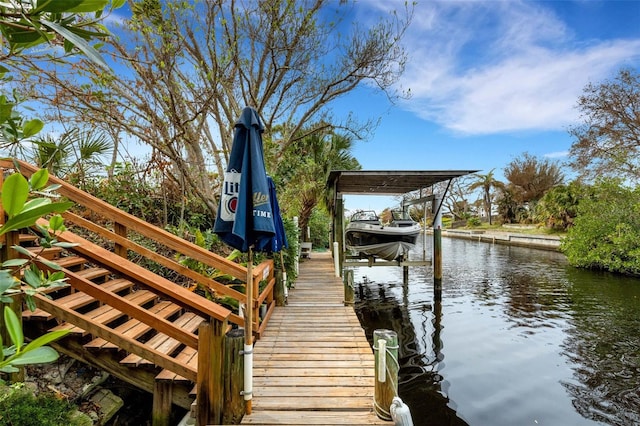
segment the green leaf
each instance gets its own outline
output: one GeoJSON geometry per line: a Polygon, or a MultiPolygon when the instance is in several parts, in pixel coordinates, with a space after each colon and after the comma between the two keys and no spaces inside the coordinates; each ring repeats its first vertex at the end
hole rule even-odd
{"type": "Polygon", "coordinates": [[[8,374],[15,373],[19,372],[19,369],[16,368],[11,366],[12,365],[7,365],[1,368],[0,367],[0,372],[6,373],[8,374]]]}
{"type": "Polygon", "coordinates": [[[29,181],[33,190],[39,190],[43,188],[47,183],[49,178],[49,174],[48,169],[44,168],[35,172],[31,177],[29,181]]]}
{"type": "Polygon", "coordinates": [[[0,270],[0,295],[4,295],[7,290],[15,286],[17,282],[15,278],[13,277],[9,271],[2,269],[4,270],[0,270]]]}
{"type": "Polygon", "coordinates": [[[9,334],[12,343],[16,346],[18,353],[22,347],[24,343],[24,336],[22,330],[22,325],[15,312],[9,308],[10,307],[5,306],[4,313],[4,317],[5,325],[9,334]]]}
{"type": "MultiPolygon", "coordinates": [[[[1,266],[3,268],[19,267],[23,265],[29,261],[26,259],[11,259],[2,263],[1,266]]],[[[2,292],[0,288],[0,293],[2,292]]]]}
{"type": "Polygon", "coordinates": [[[40,262],[46,266],[52,269],[57,270],[61,270],[62,268],[62,267],[53,261],[50,261],[46,259],[39,259],[40,262]]]}
{"type": "Polygon", "coordinates": [[[43,190],[43,192],[52,192],[58,190],[61,186],[61,184],[52,184],[43,190]]]}
{"type": "Polygon", "coordinates": [[[55,242],[57,243],[53,243],[52,246],[57,247],[65,248],[66,249],[78,246],[79,244],[80,243],[61,242],[55,242]]]}
{"type": "Polygon", "coordinates": [[[42,277],[40,273],[32,270],[33,269],[28,269],[24,271],[23,280],[29,285],[34,288],[42,287],[45,282],[42,277]]]}
{"type": "Polygon", "coordinates": [[[2,102],[1,104],[0,102],[0,123],[1,123],[5,122],[11,118],[14,105],[14,104],[10,103],[6,103],[2,102]]]}
{"type": "Polygon", "coordinates": [[[98,52],[89,45],[86,40],[83,39],[70,31],[66,28],[53,22],[42,19],[41,23],[59,34],[65,39],[71,42],[87,56],[91,60],[108,71],[110,68],[98,52]]]}
{"type": "Polygon", "coordinates": [[[20,353],[16,358],[11,360],[11,365],[16,366],[36,364],[49,363],[54,361],[58,359],[60,354],[52,348],[48,346],[41,346],[43,347],[36,348],[28,352],[20,353]]]}
{"type": "Polygon", "coordinates": [[[33,136],[41,131],[44,126],[44,124],[41,120],[37,119],[33,119],[24,123],[23,128],[23,137],[26,138],[33,136]]]}
{"type": "Polygon", "coordinates": [[[19,214],[9,219],[0,229],[0,235],[2,235],[9,231],[32,226],[41,217],[51,213],[57,213],[65,211],[73,205],[73,202],[60,202],[58,203],[53,203],[41,206],[35,208],[19,214]]]}
{"type": "Polygon", "coordinates": [[[55,330],[57,331],[52,331],[45,334],[35,339],[24,347],[23,352],[31,351],[37,348],[42,347],[69,334],[70,330],[55,330]]]}
{"type": "Polygon", "coordinates": [[[25,298],[25,302],[28,308],[31,312],[34,312],[37,308],[37,307],[34,300],[32,296],[27,295],[25,298]]]}
{"type": "Polygon", "coordinates": [[[34,254],[30,251],[23,247],[18,245],[15,245],[11,247],[19,253],[27,256],[30,258],[34,257],[34,254]]]}
{"type": "MultiPolygon", "coordinates": [[[[2,192],[1,196],[2,200],[2,205],[5,211],[10,217],[15,215],[21,211],[29,195],[29,186],[25,177],[19,173],[14,173],[7,178],[2,186],[2,192]]],[[[6,227],[6,223],[0,230],[1,233],[6,227]]]]}
{"type": "Polygon", "coordinates": [[[39,207],[45,205],[51,204],[51,200],[48,198],[38,198],[30,200],[23,206],[22,213],[39,207]]]}
{"type": "Polygon", "coordinates": [[[57,230],[61,230],[64,226],[64,219],[59,215],[55,215],[49,219],[49,226],[52,230],[56,231],[57,230]]]}
{"type": "Polygon", "coordinates": [[[108,0],[42,0],[38,2],[38,6],[35,12],[42,12],[61,13],[65,12],[74,13],[82,13],[93,12],[104,9],[108,5],[108,0]]]}

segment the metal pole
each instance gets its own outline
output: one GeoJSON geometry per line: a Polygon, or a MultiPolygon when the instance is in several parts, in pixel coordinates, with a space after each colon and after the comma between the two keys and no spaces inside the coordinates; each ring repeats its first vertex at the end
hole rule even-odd
{"type": "Polygon", "coordinates": [[[248,253],[246,288],[245,326],[244,361],[244,389],[243,394],[246,405],[246,414],[252,414],[252,393],[253,377],[252,373],[253,361],[253,338],[252,334],[253,316],[253,254],[251,246],[248,253]]]}
{"type": "Polygon", "coordinates": [[[442,213],[441,209],[442,197],[435,194],[434,201],[434,207],[436,211],[433,224],[433,240],[434,238],[433,247],[434,281],[434,291],[441,291],[442,287],[442,248],[441,244],[442,220],[442,213]]]}

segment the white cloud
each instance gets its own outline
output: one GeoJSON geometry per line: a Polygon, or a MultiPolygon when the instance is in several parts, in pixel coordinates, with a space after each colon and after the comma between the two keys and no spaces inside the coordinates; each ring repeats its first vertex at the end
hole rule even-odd
{"type": "Polygon", "coordinates": [[[485,134],[534,130],[562,130],[577,119],[576,102],[587,83],[602,81],[621,67],[640,60],[640,39],[615,40],[586,42],[578,40],[572,30],[548,9],[538,3],[519,1],[444,1],[440,2],[421,2],[416,5],[416,13],[406,40],[410,60],[400,86],[411,89],[412,98],[401,106],[426,120],[433,121],[453,131],[465,134],[485,134]]]}
{"type": "Polygon", "coordinates": [[[568,157],[569,153],[569,151],[555,151],[557,152],[552,152],[545,154],[544,155],[545,158],[554,159],[563,158],[568,157]]]}

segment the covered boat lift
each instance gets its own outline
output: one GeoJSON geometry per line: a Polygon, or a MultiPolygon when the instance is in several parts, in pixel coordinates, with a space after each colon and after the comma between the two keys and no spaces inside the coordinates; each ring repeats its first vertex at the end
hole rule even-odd
{"type": "Polygon", "coordinates": [[[336,260],[337,268],[341,275],[344,266],[401,266],[406,267],[411,266],[428,265],[431,261],[387,261],[373,262],[369,260],[364,262],[348,258],[345,251],[344,232],[344,208],[343,195],[404,195],[411,192],[420,191],[418,199],[403,202],[403,207],[431,202],[434,215],[433,226],[434,249],[433,260],[435,282],[440,281],[442,276],[441,259],[441,233],[442,201],[453,179],[458,177],[477,172],[476,170],[416,171],[399,170],[395,171],[356,171],[336,170],[330,172],[327,184],[333,193],[333,201],[331,206],[332,224],[332,239],[337,247],[338,255],[336,260]],[[440,193],[435,192],[433,186],[442,182],[447,182],[446,188],[440,193]]]}

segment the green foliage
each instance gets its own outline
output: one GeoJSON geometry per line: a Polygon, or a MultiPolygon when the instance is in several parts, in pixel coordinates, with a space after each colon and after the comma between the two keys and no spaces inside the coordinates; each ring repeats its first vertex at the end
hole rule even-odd
{"type": "MultiPolygon", "coordinates": [[[[288,248],[283,249],[282,253],[284,261],[284,270],[287,274],[287,282],[285,285],[295,282],[297,275],[295,268],[295,264],[294,260],[299,252],[299,239],[298,230],[293,220],[287,218],[283,218],[283,223],[288,244],[288,248]]],[[[276,267],[283,269],[280,260],[280,256],[274,256],[276,267]]]]}
{"type": "MultiPolygon", "coordinates": [[[[24,50],[46,43],[52,43],[58,36],[64,40],[63,46],[65,53],[69,53],[75,48],[79,49],[84,55],[104,68],[108,68],[106,63],[95,49],[88,43],[92,40],[106,38],[109,34],[105,27],[99,23],[103,12],[110,0],[62,0],[48,1],[23,0],[12,2],[0,2],[0,31],[3,36],[0,42],[3,50],[8,50],[8,56],[20,55],[24,50]],[[88,14],[93,14],[93,19],[88,18],[88,14]]],[[[120,7],[124,4],[124,0],[112,0],[112,9],[120,7]]]]}
{"type": "Polygon", "coordinates": [[[0,426],[28,426],[32,425],[45,426],[76,426],[81,424],[80,420],[73,418],[74,406],[67,401],[56,397],[52,395],[42,395],[36,396],[23,385],[18,384],[8,387],[0,388],[0,426]]]}
{"type": "Polygon", "coordinates": [[[554,230],[565,231],[572,226],[578,210],[578,203],[586,194],[587,189],[578,181],[574,181],[566,185],[558,185],[547,191],[536,205],[534,215],[536,221],[545,223],[546,226],[554,230]]]}
{"type": "Polygon", "coordinates": [[[314,247],[330,248],[329,236],[331,225],[331,218],[328,212],[323,208],[317,208],[312,211],[309,223],[311,237],[311,241],[314,247]]]}
{"type": "Polygon", "coordinates": [[[568,235],[563,241],[561,247],[572,265],[585,268],[606,270],[636,276],[640,275],[640,247],[638,243],[640,239],[640,188],[632,189],[623,186],[619,180],[610,179],[597,182],[593,187],[590,195],[581,199],[578,205],[578,215],[575,220],[574,226],[569,229],[568,235]]]}
{"type": "Polygon", "coordinates": [[[481,226],[482,223],[480,218],[476,216],[475,216],[467,219],[467,223],[466,226],[469,227],[477,227],[481,226]]]}
{"type": "MultiPolygon", "coordinates": [[[[5,307],[4,312],[4,322],[11,340],[12,345],[8,347],[3,347],[0,356],[0,372],[7,373],[17,372],[19,366],[52,362],[58,359],[58,353],[52,348],[46,345],[68,334],[70,330],[61,330],[49,332],[41,336],[25,345],[23,332],[21,323],[17,316],[9,307],[5,307]]],[[[0,340],[0,346],[4,345],[1,339],[0,340]]]]}
{"type": "MultiPolygon", "coordinates": [[[[45,187],[48,181],[48,171],[39,169],[28,181],[20,172],[10,175],[3,183],[1,197],[2,206],[8,217],[7,221],[0,228],[0,235],[26,227],[33,226],[40,217],[65,210],[72,204],[67,202],[55,203],[51,202],[51,192],[57,188],[53,186],[45,187]],[[33,190],[46,196],[29,199],[33,190]]],[[[36,307],[33,296],[48,287],[63,285],[65,280],[64,274],[54,262],[41,261],[55,271],[41,271],[33,260],[37,255],[19,246],[11,247],[26,257],[26,259],[11,259],[4,262],[0,271],[0,303],[11,303],[11,295],[24,294],[27,306],[34,311],[36,307]]],[[[4,323],[13,345],[5,348],[1,339],[0,371],[9,373],[17,371],[16,366],[37,363],[50,362],[58,358],[58,354],[46,344],[66,334],[58,332],[48,333],[25,345],[20,320],[10,308],[6,307],[4,311],[4,323]]],[[[43,236],[39,243],[44,248],[57,246],[68,247],[69,244],[58,242],[55,237],[57,233],[65,230],[63,219],[58,215],[51,217],[47,227],[37,225],[43,236]]]]}

